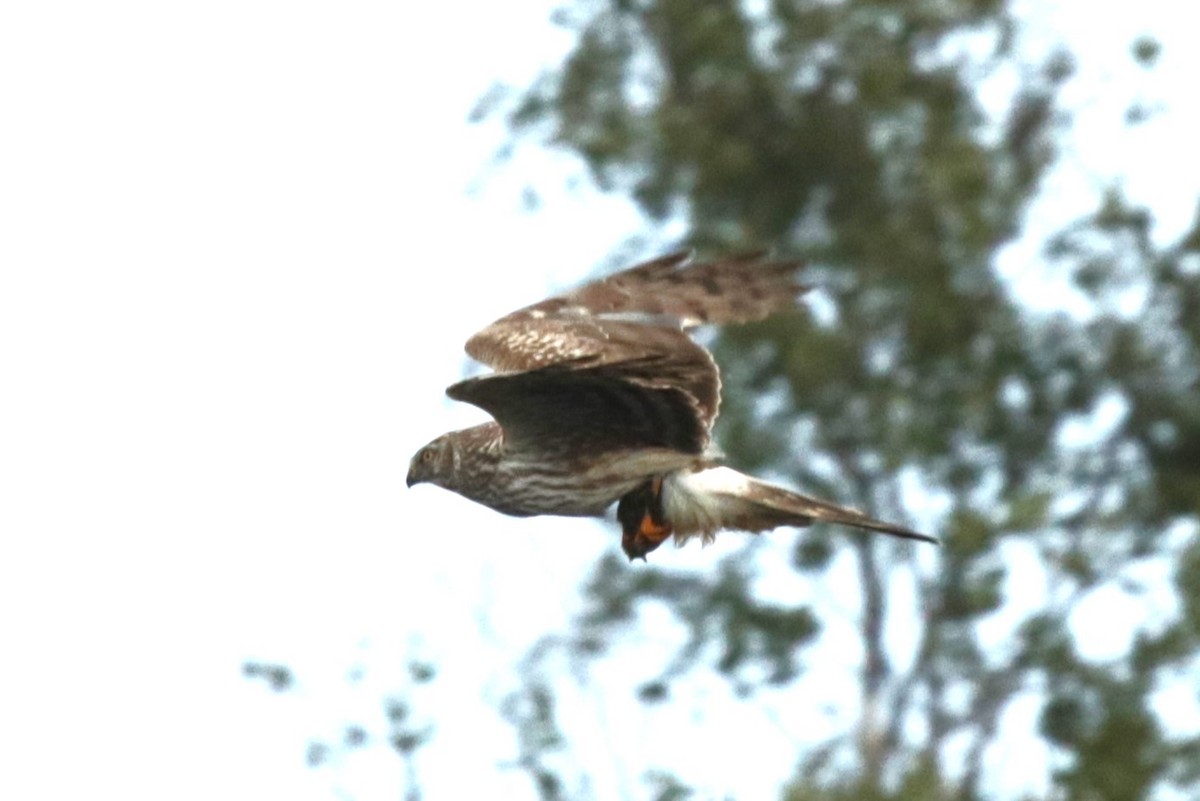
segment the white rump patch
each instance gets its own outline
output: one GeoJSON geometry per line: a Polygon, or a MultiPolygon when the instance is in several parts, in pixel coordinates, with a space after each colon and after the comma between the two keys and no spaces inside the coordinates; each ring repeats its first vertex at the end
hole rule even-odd
{"type": "Polygon", "coordinates": [[[728,467],[713,467],[697,471],[682,471],[670,474],[664,479],[663,504],[665,517],[674,527],[676,544],[682,544],[694,535],[700,535],[705,545],[714,541],[717,531],[730,525],[734,513],[741,504],[739,498],[749,491],[752,479],[728,467]]]}

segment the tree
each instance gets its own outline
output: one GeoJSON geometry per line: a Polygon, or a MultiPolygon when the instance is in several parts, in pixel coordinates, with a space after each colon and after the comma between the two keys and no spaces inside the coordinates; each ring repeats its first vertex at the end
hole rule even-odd
{"type": "MultiPolygon", "coordinates": [[[[433,665],[421,659],[411,658],[407,661],[404,686],[383,698],[378,713],[363,719],[347,723],[336,733],[325,732],[310,739],[305,754],[307,767],[315,768],[342,761],[355,752],[378,743],[385,743],[403,764],[404,801],[420,801],[422,794],[416,766],[416,753],[429,744],[436,726],[426,720],[426,715],[414,711],[414,698],[420,694],[420,688],[435,679],[437,671],[433,665]]],[[[292,669],[282,664],[254,661],[246,661],[242,668],[245,678],[264,681],[275,693],[294,693],[297,688],[297,678],[292,669]]],[[[347,683],[353,687],[362,679],[366,669],[363,665],[354,665],[349,672],[347,683]]],[[[338,795],[348,797],[339,787],[338,795]]]]}
{"type": "MultiPolygon", "coordinates": [[[[860,718],[845,736],[802,755],[788,799],[990,798],[986,754],[1003,737],[1027,737],[1048,751],[1058,798],[1143,798],[1165,782],[1196,789],[1200,738],[1168,733],[1151,707],[1156,688],[1195,662],[1200,632],[1200,541],[1200,221],[1177,243],[1157,248],[1149,235],[1153,211],[1132,207],[1115,188],[1097,200],[1097,209],[1046,243],[1045,255],[1089,301],[1086,314],[1036,311],[1020,303],[993,267],[998,251],[1014,238],[1054,158],[1055,139],[1070,125],[1056,99],[1072,73],[1072,56],[1061,49],[1034,66],[1022,61],[1019,25],[1003,0],[774,2],[594,0],[560,12],[577,39],[566,61],[503,107],[518,143],[535,138],[578,155],[599,187],[630,195],[653,226],[684,222],[687,243],[712,252],[771,246],[808,257],[818,312],[724,331],[715,344],[727,384],[719,439],[735,465],[777,473],[807,490],[866,506],[884,517],[932,525],[945,541],[936,555],[882,539],[818,530],[797,534],[792,552],[795,569],[819,576],[842,553],[852,557],[857,572],[860,718]],[[1138,631],[1128,652],[1102,664],[1085,658],[1071,632],[1072,615],[1100,590],[1129,605],[1151,592],[1170,595],[1180,612],[1138,631]],[[980,82],[1003,71],[1019,77],[1003,108],[985,110],[977,94],[980,82]],[[1016,700],[1033,694],[1041,708],[1036,730],[1016,730],[1003,719],[1016,700]],[[902,664],[885,644],[890,626],[912,627],[915,658],[902,664]],[[914,584],[917,609],[898,608],[888,586],[906,580],[914,584]],[[986,645],[982,625],[1006,620],[1007,643],[986,645]],[[1147,584],[1140,568],[1172,564],[1170,578],[1147,584]],[[938,510],[917,515],[916,500],[938,510]]],[[[641,604],[656,599],[687,627],[688,641],[638,692],[643,704],[666,703],[674,682],[689,672],[716,670],[747,695],[766,685],[803,691],[802,662],[819,657],[820,610],[761,598],[754,588],[760,550],[752,545],[701,574],[672,573],[667,560],[633,570],[614,557],[600,562],[584,591],[585,608],[572,631],[549,639],[529,657],[528,685],[508,709],[529,748],[522,760],[544,798],[568,797],[570,785],[542,758],[571,735],[554,720],[553,654],[566,654],[586,667],[607,653],[641,604]]],[[[656,797],[685,797],[687,777],[658,777],[656,797]]],[[[1135,59],[1152,67],[1157,47],[1145,38],[1133,44],[1135,59]]]]}

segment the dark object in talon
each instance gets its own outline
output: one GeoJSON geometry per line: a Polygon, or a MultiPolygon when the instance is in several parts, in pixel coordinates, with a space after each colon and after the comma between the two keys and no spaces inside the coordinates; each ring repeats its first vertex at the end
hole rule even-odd
{"type": "Polygon", "coordinates": [[[671,525],[666,521],[662,504],[662,478],[655,478],[623,496],[618,505],[617,516],[622,526],[622,549],[631,561],[638,558],[646,562],[646,555],[660,546],[673,532],[671,525]]]}

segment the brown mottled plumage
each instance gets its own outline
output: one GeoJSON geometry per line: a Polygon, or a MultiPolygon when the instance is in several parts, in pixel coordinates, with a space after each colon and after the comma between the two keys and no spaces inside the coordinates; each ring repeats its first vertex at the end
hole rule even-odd
{"type": "Polygon", "coordinates": [[[651,261],[509,314],[470,338],[465,350],[497,372],[451,385],[448,396],[484,408],[496,421],[440,436],[419,451],[411,462],[407,484],[432,482],[506,514],[597,516],[617,502],[624,549],[630,558],[643,557],[673,533],[678,543],[697,535],[709,542],[721,528],[760,531],[783,525],[804,526],[816,521],[836,522],[906,538],[937,542],[932,538],[837,505],[799,495],[720,466],[711,449],[711,431],[721,402],[719,372],[711,356],[686,333],[697,325],[752,321],[791,307],[807,288],[798,281],[799,261],[764,261],[760,255],[692,264],[685,252],[651,261]]]}

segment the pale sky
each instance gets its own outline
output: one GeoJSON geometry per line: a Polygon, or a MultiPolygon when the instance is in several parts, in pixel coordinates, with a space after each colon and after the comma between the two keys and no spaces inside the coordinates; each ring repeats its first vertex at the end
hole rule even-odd
{"type": "MultiPolygon", "coordinates": [[[[641,224],[626,202],[560,186],[579,167],[570,158],[527,152],[499,172],[488,166],[503,129],[466,124],[470,107],[497,79],[522,84],[565,52],[570,40],[546,21],[551,4],[289,3],[257,1],[191,3],[10,3],[0,11],[0,489],[0,643],[0,798],[329,799],[342,792],[362,801],[396,797],[398,762],[382,747],[316,772],[303,766],[304,744],[375,712],[407,657],[429,658],[441,672],[413,701],[438,729],[417,765],[428,798],[461,798],[487,789],[507,797],[533,797],[525,776],[497,768],[516,754],[513,733],[496,712],[525,646],[568,621],[584,571],[616,544],[616,531],[573,519],[508,520],[447,493],[402,484],[410,453],[437,433],[481,419],[478,410],[447,404],[442,389],[461,376],[463,340],[493,317],[581,279],[641,224]],[[245,659],[290,663],[302,682],[294,696],[275,696],[239,673],[245,659]],[[521,190],[528,182],[547,194],[536,214],[521,210],[521,190]],[[343,680],[355,663],[368,670],[356,689],[343,680]]],[[[1173,3],[1157,0],[1107,16],[1086,2],[1060,3],[1049,21],[1094,52],[1121,58],[1142,29],[1164,39],[1162,63],[1141,88],[1107,84],[1125,63],[1084,62],[1076,102],[1102,134],[1084,136],[1032,215],[1040,226],[1081,212],[1098,176],[1125,175],[1136,199],[1155,202],[1166,238],[1190,220],[1200,182],[1196,166],[1170,158],[1200,139],[1192,89],[1200,67],[1173,3]],[[1123,91],[1172,104],[1170,123],[1126,134],[1110,119],[1123,91]]],[[[587,688],[564,696],[564,714],[585,722],[581,741],[600,770],[596,794],[645,792],[631,755],[654,749],[709,793],[769,794],[793,767],[797,744],[836,731],[834,721],[781,714],[770,694],[759,704],[731,704],[723,681],[710,677],[672,708],[648,711],[587,688]],[[735,773],[719,758],[733,730],[756,741],[735,773]],[[701,736],[717,708],[720,735],[701,736]],[[671,743],[683,726],[698,735],[671,743]]],[[[815,703],[840,703],[853,661],[807,674],[815,703]]],[[[627,647],[634,653],[666,654],[672,630],[650,613],[627,647]]],[[[741,544],[736,535],[709,549],[664,550],[662,560],[695,570],[741,544]]],[[[1008,252],[1000,267],[1017,282],[1037,280],[1036,242],[1008,252]]],[[[605,663],[600,685],[631,688],[647,677],[638,658],[605,663]]],[[[821,601],[823,587],[787,576],[796,596],[821,601]]]]}

